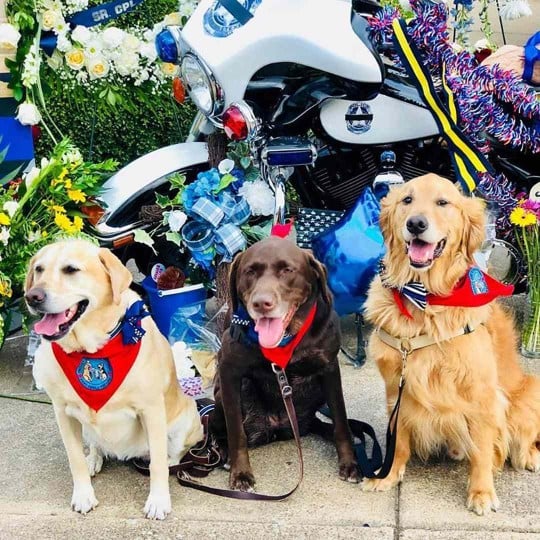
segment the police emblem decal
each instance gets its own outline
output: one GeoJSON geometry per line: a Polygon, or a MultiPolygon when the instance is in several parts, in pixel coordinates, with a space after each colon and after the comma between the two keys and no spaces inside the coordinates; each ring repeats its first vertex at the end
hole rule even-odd
{"type": "Polygon", "coordinates": [[[79,382],[86,388],[92,390],[101,390],[107,387],[112,381],[113,375],[111,366],[108,358],[91,358],[83,357],[76,371],[79,382]]]}

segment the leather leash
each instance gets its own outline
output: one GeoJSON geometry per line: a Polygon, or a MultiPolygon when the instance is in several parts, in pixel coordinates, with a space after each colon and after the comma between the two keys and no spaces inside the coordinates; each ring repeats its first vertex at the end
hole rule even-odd
{"type": "Polygon", "coordinates": [[[206,486],[197,482],[192,479],[193,474],[191,470],[177,470],[177,478],[179,483],[184,486],[208,493],[225,497],[244,500],[277,501],[282,500],[288,497],[296,491],[300,485],[303,479],[304,471],[303,457],[300,439],[300,434],[295,410],[292,399],[292,388],[289,384],[284,370],[275,364],[272,364],[272,369],[276,376],[285,408],[292,428],[297,449],[299,464],[299,475],[297,483],[291,490],[284,494],[278,495],[269,495],[252,492],[246,492],[228,489],[206,486]]]}

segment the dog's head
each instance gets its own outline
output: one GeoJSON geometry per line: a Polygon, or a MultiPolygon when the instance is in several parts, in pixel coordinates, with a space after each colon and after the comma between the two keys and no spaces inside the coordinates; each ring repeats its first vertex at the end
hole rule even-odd
{"type": "Polygon", "coordinates": [[[122,264],[119,259],[108,250],[83,240],[68,240],[51,244],[41,249],[30,261],[25,284],[25,299],[30,311],[37,315],[42,315],[42,319],[34,326],[35,330],[49,340],[57,340],[67,335],[74,326],[91,312],[120,302],[122,292],[128,289],[132,279],[130,272],[122,264]]]}
{"type": "Polygon", "coordinates": [[[243,304],[256,324],[260,344],[265,347],[274,347],[278,345],[287,329],[292,333],[296,333],[303,322],[301,317],[297,314],[298,309],[312,297],[319,296],[331,306],[332,298],[326,282],[326,271],[323,265],[315,259],[310,251],[299,248],[289,240],[276,237],[270,237],[255,244],[241,254],[237,255],[232,265],[230,275],[230,292],[233,310],[237,309],[239,302],[243,304]]]}
{"type": "Polygon", "coordinates": [[[453,183],[434,174],[429,174],[412,180],[397,188],[393,188],[382,202],[380,225],[388,250],[386,261],[387,273],[392,286],[400,287],[412,280],[422,281],[429,291],[438,294],[447,294],[455,282],[473,262],[473,254],[480,246],[484,239],[485,212],[483,200],[464,196],[453,183]]]}

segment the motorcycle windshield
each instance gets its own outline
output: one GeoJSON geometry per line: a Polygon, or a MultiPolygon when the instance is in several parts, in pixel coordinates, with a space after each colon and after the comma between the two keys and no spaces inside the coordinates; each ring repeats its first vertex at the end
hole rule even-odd
{"type": "Polygon", "coordinates": [[[304,65],[354,81],[370,83],[382,83],[382,73],[378,62],[372,53],[355,33],[351,25],[351,5],[349,0],[234,0],[249,14],[242,20],[227,7],[232,0],[202,0],[181,33],[188,48],[206,62],[224,93],[225,106],[242,99],[249,82],[255,73],[265,66],[286,62],[304,65]]]}

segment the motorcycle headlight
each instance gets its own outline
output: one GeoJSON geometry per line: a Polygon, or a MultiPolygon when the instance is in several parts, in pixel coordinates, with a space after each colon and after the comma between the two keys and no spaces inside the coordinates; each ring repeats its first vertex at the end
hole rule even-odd
{"type": "Polygon", "coordinates": [[[210,71],[204,63],[192,53],[187,53],[183,58],[181,64],[181,76],[187,88],[189,94],[192,99],[201,112],[207,116],[218,114],[223,106],[221,91],[210,71]]]}

